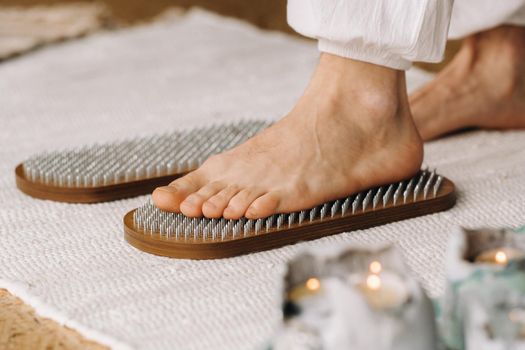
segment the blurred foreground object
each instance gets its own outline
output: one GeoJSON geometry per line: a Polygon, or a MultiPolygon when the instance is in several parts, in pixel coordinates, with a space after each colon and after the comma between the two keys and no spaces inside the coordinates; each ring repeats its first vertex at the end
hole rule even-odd
{"type": "Polygon", "coordinates": [[[525,349],[525,229],[520,230],[500,229],[480,229],[474,230],[458,229],[450,238],[447,254],[447,289],[443,302],[440,322],[445,343],[450,349],[490,350],[525,349]]]}
{"type": "Polygon", "coordinates": [[[0,61],[13,57],[47,44],[77,37],[82,36],[107,26],[109,17],[107,8],[103,5],[98,3],[69,3],[50,6],[20,7],[0,7],[0,61]]]}
{"type": "Polygon", "coordinates": [[[272,345],[272,349],[309,349],[342,350],[346,349],[375,350],[406,350],[435,349],[437,343],[433,309],[429,299],[405,266],[398,251],[392,247],[376,249],[346,249],[335,255],[324,255],[316,253],[305,253],[296,257],[288,265],[288,271],[285,279],[283,312],[284,322],[272,345]]]}

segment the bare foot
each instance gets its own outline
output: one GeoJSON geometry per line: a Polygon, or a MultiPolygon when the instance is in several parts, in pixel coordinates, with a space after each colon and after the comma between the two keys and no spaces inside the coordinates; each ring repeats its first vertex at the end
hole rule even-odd
{"type": "Polygon", "coordinates": [[[462,47],[453,60],[432,82],[410,96],[410,104],[417,127],[423,139],[428,140],[456,130],[472,127],[494,129],[506,129],[525,128],[525,27],[503,26],[474,35],[464,40],[462,47]]]}
{"type": "Polygon", "coordinates": [[[323,54],[312,79],[304,94],[292,111],[280,121],[245,143],[225,153],[209,158],[199,169],[173,182],[168,186],[157,188],[153,194],[154,203],[163,210],[181,212],[187,216],[195,217],[203,215],[210,218],[225,217],[233,220],[245,216],[252,219],[266,217],[275,213],[283,213],[301,210],[375,186],[397,181],[410,177],[419,170],[422,160],[422,142],[411,118],[406,91],[404,72],[327,54],[323,54]]]}

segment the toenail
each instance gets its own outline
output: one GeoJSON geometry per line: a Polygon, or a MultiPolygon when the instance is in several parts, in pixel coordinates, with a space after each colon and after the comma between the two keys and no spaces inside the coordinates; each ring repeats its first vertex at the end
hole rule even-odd
{"type": "Polygon", "coordinates": [[[163,187],[159,187],[156,189],[164,192],[173,193],[177,192],[177,189],[173,186],[161,186],[163,187]]]}
{"type": "Polygon", "coordinates": [[[207,201],[204,203],[208,208],[213,209],[217,209],[216,205],[209,201],[207,201]]]}
{"type": "Polygon", "coordinates": [[[198,197],[194,195],[191,195],[189,196],[183,201],[189,204],[197,204],[198,200],[198,197]]]}

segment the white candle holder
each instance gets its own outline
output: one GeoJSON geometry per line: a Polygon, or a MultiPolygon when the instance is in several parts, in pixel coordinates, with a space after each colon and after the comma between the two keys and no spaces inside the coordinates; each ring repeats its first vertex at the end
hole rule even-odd
{"type": "Polygon", "coordinates": [[[309,252],[299,255],[289,263],[284,283],[283,325],[273,342],[272,349],[338,349],[381,350],[434,349],[437,343],[433,309],[430,301],[420,286],[410,275],[397,250],[392,247],[384,247],[379,249],[351,248],[329,253],[319,252],[309,252]]]}
{"type": "Polygon", "coordinates": [[[525,232],[506,229],[481,229],[477,230],[459,229],[450,236],[446,258],[447,288],[441,304],[440,326],[444,342],[449,349],[488,350],[525,349],[525,232]]]}

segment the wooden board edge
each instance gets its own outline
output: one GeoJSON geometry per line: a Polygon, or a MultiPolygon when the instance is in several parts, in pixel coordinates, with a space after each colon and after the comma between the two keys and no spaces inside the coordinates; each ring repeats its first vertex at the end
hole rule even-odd
{"type": "Polygon", "coordinates": [[[24,174],[23,164],[19,164],[15,169],[15,178],[17,188],[22,192],[34,198],[69,203],[95,203],[111,201],[143,195],[150,193],[157,187],[166,185],[177,178],[183,176],[184,174],[171,175],[144,180],[100,187],[72,188],[54,186],[50,186],[43,184],[29,181],[24,174]]]}
{"type": "Polygon", "coordinates": [[[367,211],[348,216],[343,219],[333,219],[334,224],[331,228],[326,225],[322,229],[313,224],[313,231],[307,225],[287,230],[239,239],[216,242],[194,243],[183,243],[151,238],[139,232],[134,231],[132,226],[134,209],[123,217],[124,233],[126,241],[135,248],[156,255],[184,259],[212,259],[225,258],[277,248],[282,246],[319,238],[344,232],[368,228],[407,219],[439,212],[453,207],[456,201],[455,185],[445,177],[440,192],[437,197],[423,201],[416,201],[402,205],[374,211],[367,211]]]}

